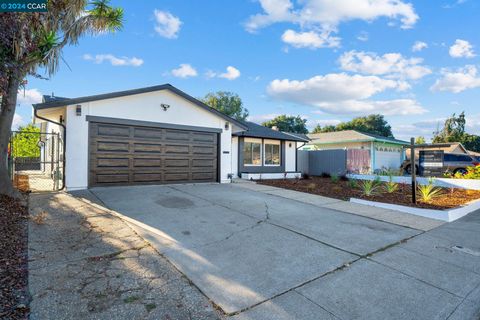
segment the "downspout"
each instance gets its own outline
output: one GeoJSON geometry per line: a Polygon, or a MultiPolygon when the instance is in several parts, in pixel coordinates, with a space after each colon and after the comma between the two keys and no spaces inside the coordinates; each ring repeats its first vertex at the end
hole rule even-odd
{"type": "Polygon", "coordinates": [[[34,106],[34,117],[54,124],[62,127],[63,129],[63,152],[62,159],[63,163],[62,172],[62,187],[58,190],[61,191],[65,189],[65,177],[66,157],[66,139],[67,135],[66,126],[60,122],[56,122],[52,120],[39,116],[37,112],[37,110],[34,106]]]}

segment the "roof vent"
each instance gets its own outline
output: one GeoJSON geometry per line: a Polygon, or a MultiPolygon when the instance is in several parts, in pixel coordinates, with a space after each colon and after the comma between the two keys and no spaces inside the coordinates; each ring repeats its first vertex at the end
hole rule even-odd
{"type": "Polygon", "coordinates": [[[276,126],[272,126],[271,128],[272,130],[279,131],[278,127],[276,126]]]}

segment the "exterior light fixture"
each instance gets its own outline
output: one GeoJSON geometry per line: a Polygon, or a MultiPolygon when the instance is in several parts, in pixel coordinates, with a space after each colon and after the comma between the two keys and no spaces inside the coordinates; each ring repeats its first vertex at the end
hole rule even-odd
{"type": "Polygon", "coordinates": [[[76,116],[81,116],[82,112],[82,106],[80,105],[76,105],[76,116]]]}
{"type": "Polygon", "coordinates": [[[229,126],[230,126],[229,122],[225,122],[225,127],[224,125],[225,130],[229,130],[229,126]]]}
{"type": "Polygon", "coordinates": [[[165,111],[167,111],[170,107],[170,105],[166,104],[161,104],[161,108],[165,111]]]}

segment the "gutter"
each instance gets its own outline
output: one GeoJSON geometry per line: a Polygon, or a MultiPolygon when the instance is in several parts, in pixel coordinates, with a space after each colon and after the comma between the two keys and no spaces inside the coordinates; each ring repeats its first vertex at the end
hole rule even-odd
{"type": "Polygon", "coordinates": [[[63,163],[62,172],[62,187],[58,190],[61,191],[65,189],[65,177],[66,157],[66,142],[67,134],[66,127],[64,124],[39,116],[37,112],[38,111],[36,107],[34,105],[34,117],[57,125],[62,127],[63,129],[63,150],[62,159],[63,163]]]}

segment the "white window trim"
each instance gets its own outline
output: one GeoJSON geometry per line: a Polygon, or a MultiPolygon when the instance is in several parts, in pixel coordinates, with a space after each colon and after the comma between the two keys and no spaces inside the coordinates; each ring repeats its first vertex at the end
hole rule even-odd
{"type": "MultiPolygon", "coordinates": [[[[260,164],[245,164],[244,161],[245,161],[243,157],[242,161],[243,159],[243,166],[246,167],[261,167],[264,160],[264,152],[262,144],[262,139],[245,138],[244,141],[244,146],[246,142],[247,143],[256,143],[260,144],[260,164]]],[[[242,150],[242,154],[244,151],[245,150],[242,150]]]]}
{"type": "Polygon", "coordinates": [[[278,145],[279,147],[279,160],[280,160],[279,164],[267,164],[265,163],[266,159],[265,155],[263,158],[263,166],[270,167],[280,167],[281,165],[281,142],[278,140],[269,140],[265,139],[263,145],[263,154],[266,155],[266,151],[265,149],[267,144],[270,145],[278,145]]]}

